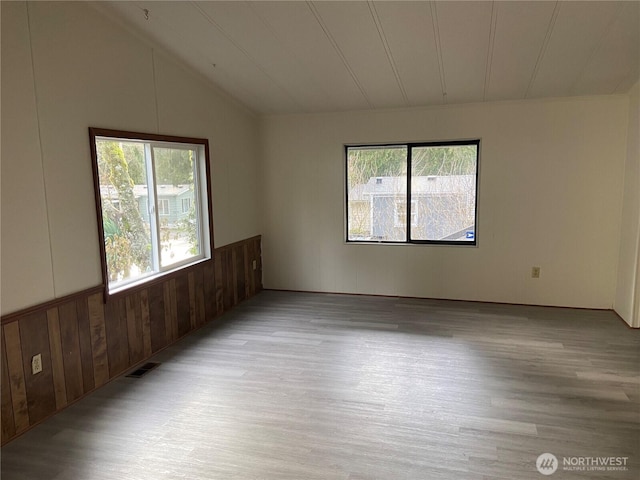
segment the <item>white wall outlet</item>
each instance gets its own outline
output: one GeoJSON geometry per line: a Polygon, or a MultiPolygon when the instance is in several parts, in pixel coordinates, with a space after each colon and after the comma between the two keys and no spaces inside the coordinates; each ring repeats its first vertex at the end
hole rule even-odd
{"type": "Polygon", "coordinates": [[[42,358],[41,354],[38,354],[34,356],[33,355],[31,364],[32,366],[32,374],[34,375],[39,373],[43,371],[42,364],[42,358]]]}
{"type": "Polygon", "coordinates": [[[531,277],[534,278],[540,278],[540,267],[534,266],[531,271],[531,277]]]}
{"type": "Polygon", "coordinates": [[[255,271],[257,268],[257,260],[254,259],[252,263],[253,270],[255,271]]]}

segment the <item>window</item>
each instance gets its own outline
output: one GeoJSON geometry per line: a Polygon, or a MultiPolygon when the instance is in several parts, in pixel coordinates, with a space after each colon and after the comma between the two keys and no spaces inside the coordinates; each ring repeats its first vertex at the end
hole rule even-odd
{"type": "Polygon", "coordinates": [[[346,237],[348,242],[424,243],[463,245],[475,245],[477,238],[476,231],[479,140],[464,141],[374,146],[376,145],[346,146],[346,237]]]}
{"type": "MultiPolygon", "coordinates": [[[[402,199],[396,199],[395,206],[395,227],[401,227],[406,225],[407,213],[407,208],[406,201],[403,197],[402,199]]],[[[411,202],[411,227],[417,226],[417,220],[418,214],[417,203],[414,199],[411,202]]]]}
{"type": "Polygon", "coordinates": [[[169,207],[169,200],[167,199],[159,199],[158,202],[158,211],[159,215],[161,215],[166,216],[170,214],[169,207]]]}
{"type": "Polygon", "coordinates": [[[90,128],[90,135],[99,230],[102,238],[101,249],[103,280],[108,293],[114,293],[174,270],[211,257],[212,247],[209,180],[208,140],[134,133],[90,128]]]}

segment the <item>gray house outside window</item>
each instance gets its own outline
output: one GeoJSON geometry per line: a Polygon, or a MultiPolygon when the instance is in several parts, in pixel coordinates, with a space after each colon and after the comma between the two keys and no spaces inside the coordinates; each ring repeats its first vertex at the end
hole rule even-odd
{"type": "MultiPolygon", "coordinates": [[[[171,226],[188,217],[189,213],[189,209],[185,210],[183,206],[188,204],[189,208],[193,204],[194,194],[193,190],[187,185],[157,185],[158,204],[160,211],[161,219],[171,226]]],[[[133,190],[134,196],[138,204],[138,208],[141,216],[144,222],[149,222],[148,194],[146,185],[134,185],[133,190]]],[[[117,206],[118,202],[118,194],[114,187],[101,186],[101,194],[103,198],[109,198],[113,204],[117,206]]]]}
{"type": "MultiPolygon", "coordinates": [[[[450,175],[446,176],[416,176],[411,179],[411,226],[413,238],[426,238],[442,240],[457,240],[472,238],[474,234],[475,204],[475,190],[476,180],[474,175],[450,175]]],[[[367,183],[357,185],[348,192],[352,208],[352,221],[358,221],[359,239],[375,241],[383,239],[404,237],[406,228],[406,201],[407,179],[405,175],[396,177],[371,177],[367,183]]]]}

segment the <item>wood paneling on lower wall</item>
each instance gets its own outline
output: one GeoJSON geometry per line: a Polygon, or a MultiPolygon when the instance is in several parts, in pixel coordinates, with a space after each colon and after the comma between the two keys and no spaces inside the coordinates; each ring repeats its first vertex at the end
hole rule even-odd
{"type": "Polygon", "coordinates": [[[109,297],[105,304],[102,292],[95,288],[2,317],[1,339],[1,440],[3,445],[29,428],[139,363],[193,330],[212,320],[241,301],[255,295],[262,287],[261,237],[258,236],[215,249],[214,258],[171,275],[164,281],[137,288],[126,294],[109,297]],[[41,353],[43,372],[31,375],[31,358],[41,353]]]}

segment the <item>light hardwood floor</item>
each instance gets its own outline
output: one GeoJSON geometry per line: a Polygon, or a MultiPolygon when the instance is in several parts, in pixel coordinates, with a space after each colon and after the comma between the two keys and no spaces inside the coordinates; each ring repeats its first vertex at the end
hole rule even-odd
{"type": "Polygon", "coordinates": [[[260,479],[279,480],[457,479],[543,479],[534,465],[539,454],[550,451],[563,463],[563,457],[628,457],[625,471],[557,471],[550,479],[640,479],[640,332],[629,329],[610,312],[407,299],[265,291],[222,316],[222,324],[208,325],[152,358],[163,364],[139,380],[121,377],[2,448],[2,480],[44,479],[67,480],[260,479]]]}

